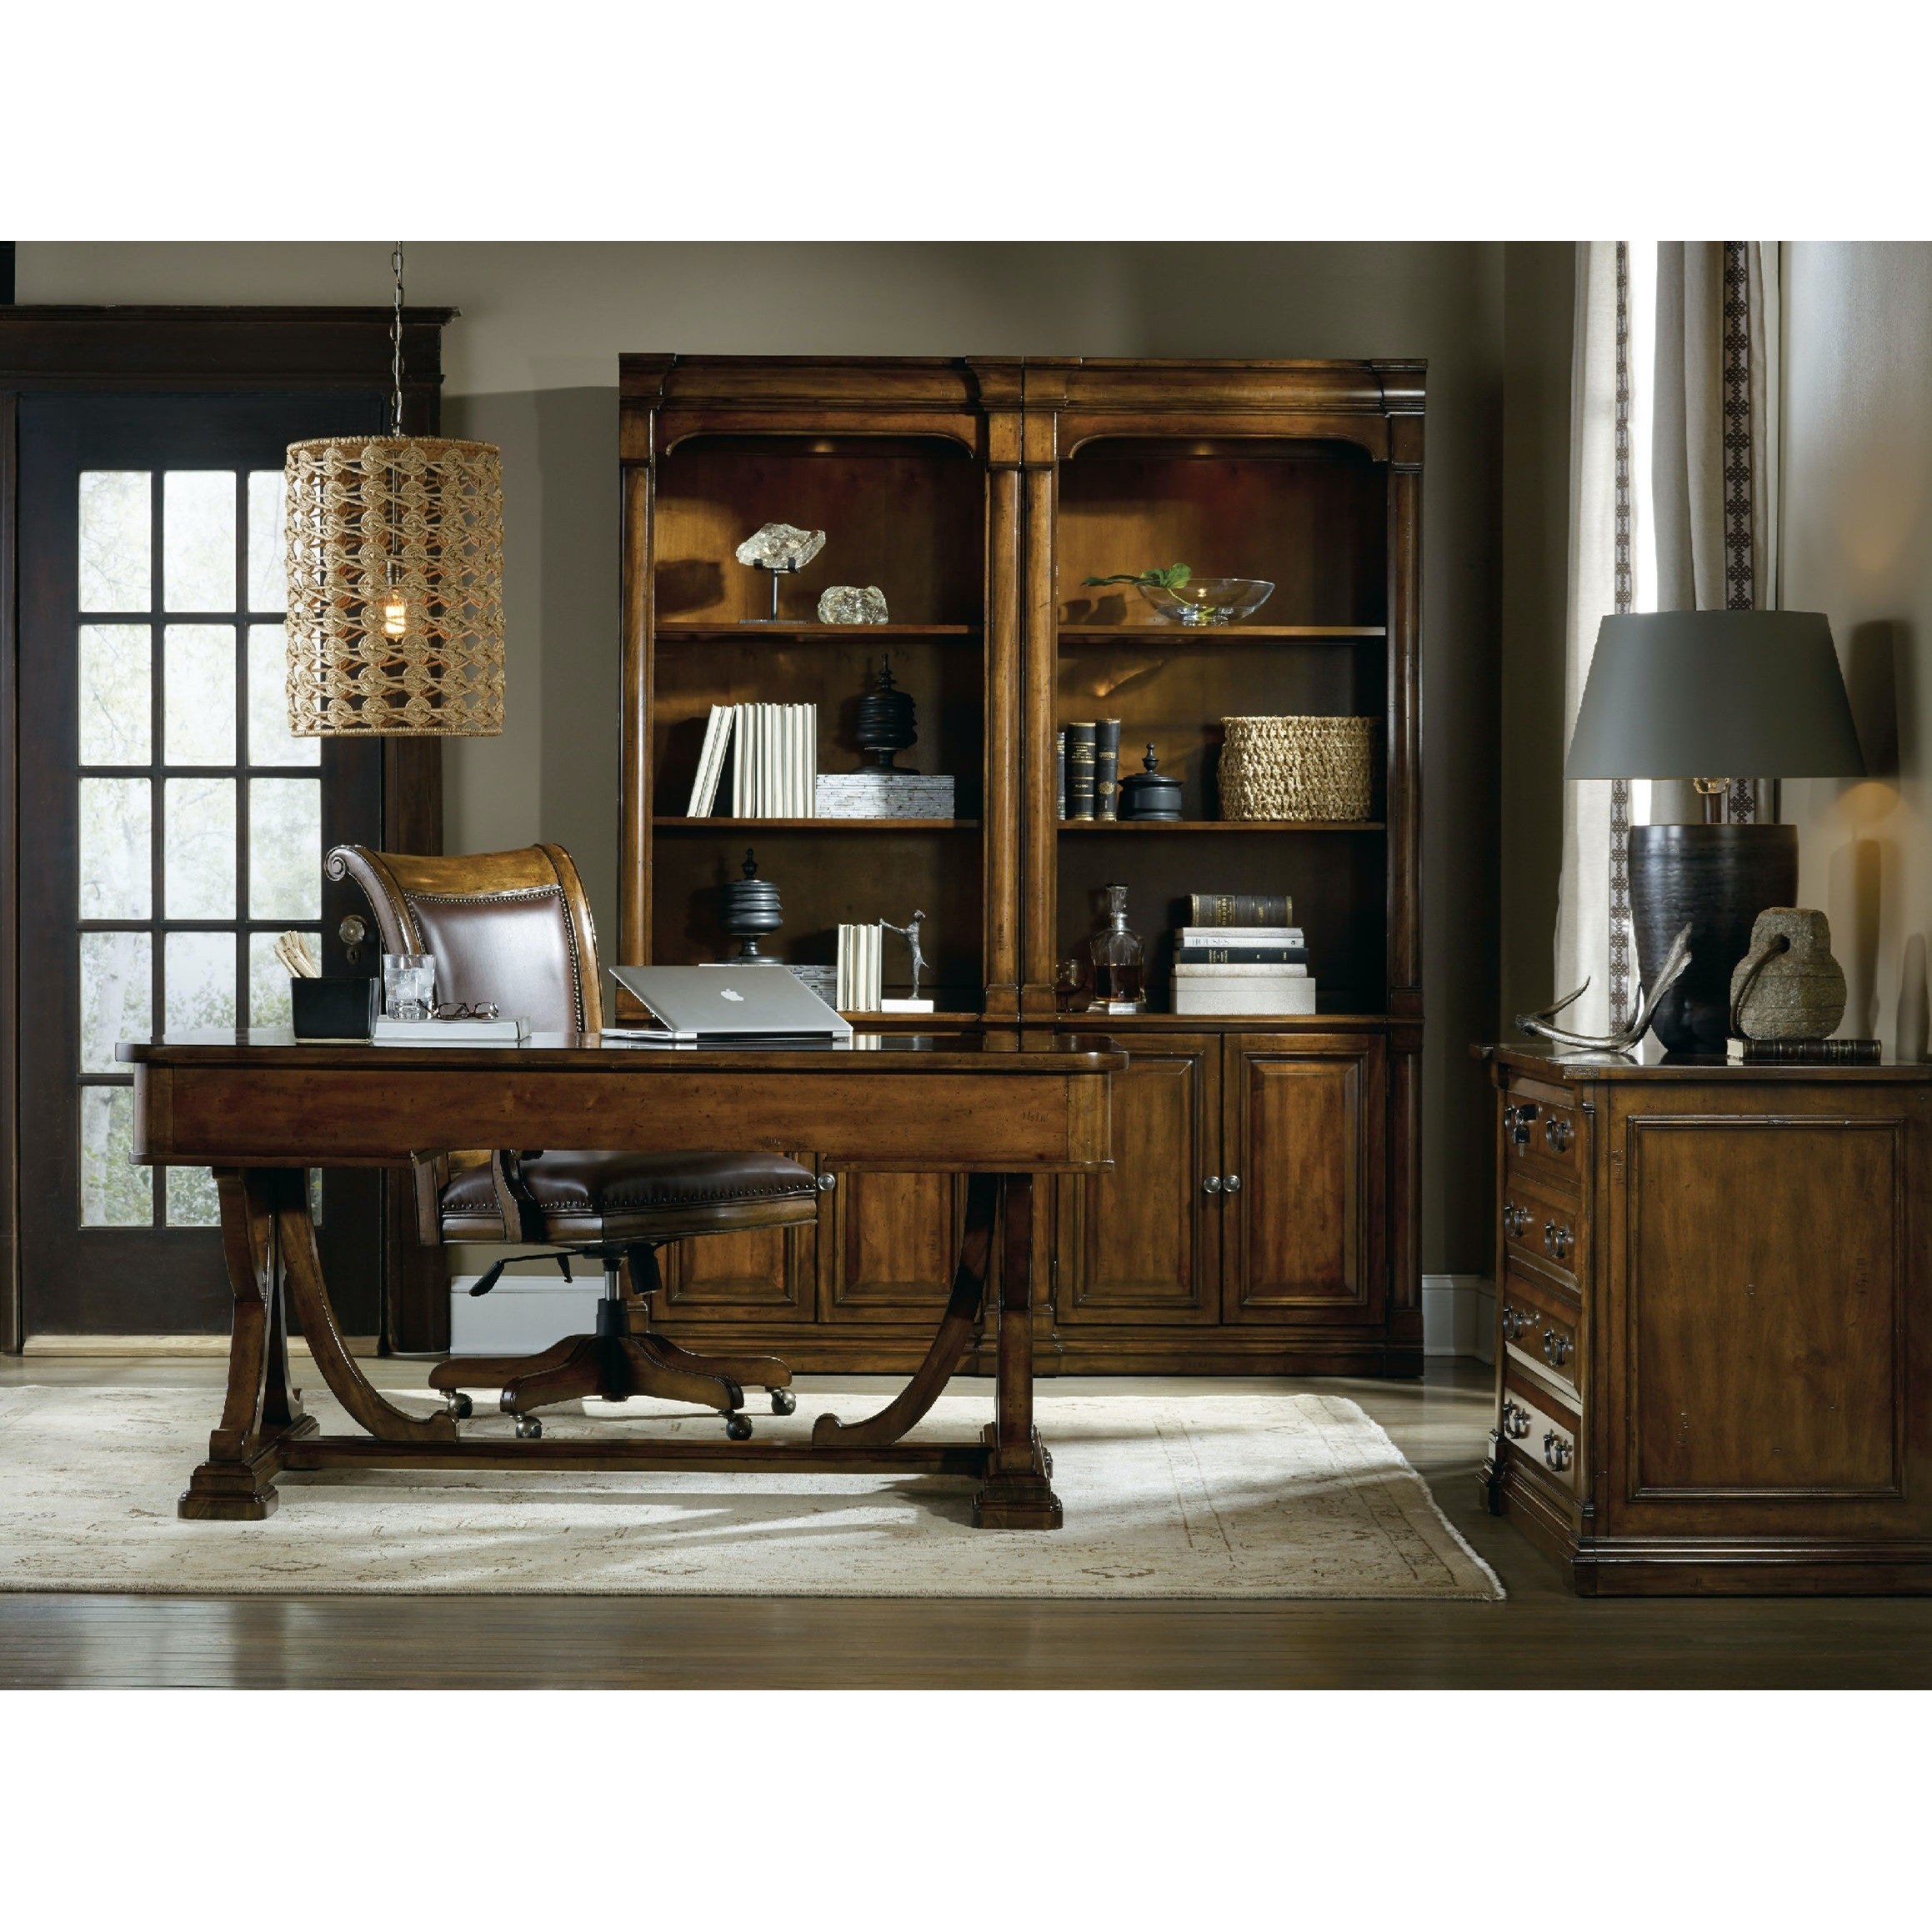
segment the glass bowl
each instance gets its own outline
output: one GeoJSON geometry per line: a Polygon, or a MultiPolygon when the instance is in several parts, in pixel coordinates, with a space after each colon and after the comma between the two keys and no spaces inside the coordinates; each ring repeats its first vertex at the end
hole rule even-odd
{"type": "Polygon", "coordinates": [[[1249,616],[1266,602],[1275,587],[1271,581],[1244,578],[1195,577],[1177,588],[1142,583],[1137,587],[1149,603],[1164,618],[1189,626],[1221,626],[1249,616]]]}

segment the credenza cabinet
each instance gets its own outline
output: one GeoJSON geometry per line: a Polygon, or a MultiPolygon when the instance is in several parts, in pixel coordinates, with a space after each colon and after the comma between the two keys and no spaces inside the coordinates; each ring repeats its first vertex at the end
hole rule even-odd
{"type": "MultiPolygon", "coordinates": [[[[1043,1371],[1419,1372],[1419,564],[1424,368],[1418,363],[635,357],[621,361],[623,530],[620,958],[681,963],[725,956],[718,890],[752,848],[784,909],[768,955],[828,965],[839,924],[923,914],[933,1014],[887,1025],[932,1033],[1109,1032],[1133,1057],[1115,1091],[1114,1173],[1049,1187],[1035,1219],[1036,1346],[1043,1371]],[[900,766],[954,778],[952,819],[691,817],[689,797],[711,706],[756,701],[816,704],[821,773],[856,768],[855,705],[886,667],[917,704],[918,740],[900,766]],[[1368,714],[1378,720],[1371,815],[1344,823],[1223,820],[1214,777],[1225,714],[1368,714]],[[1314,1015],[1264,1019],[1174,1015],[1171,938],[1194,893],[1290,895],[1319,987],[1314,1015]],[[1120,717],[1124,771],[1151,740],[1184,795],[1180,822],[1062,822],[1056,808],[1055,733],[1069,718],[1120,717]],[[1102,887],[1119,881],[1149,953],[1147,1014],[1101,1018],[1062,1009],[1058,966],[1085,948],[1102,887]],[[1220,629],[1164,623],[1133,589],[1084,580],[1183,561],[1204,575],[1264,576],[1277,588],[1254,618],[1220,629]],[[773,520],[828,532],[823,550],[779,584],[733,557],[742,538],[773,520]],[[835,583],[878,586],[891,621],[875,626],[818,623],[818,597],[835,583]]],[[[797,1369],[897,1371],[913,1366],[944,1296],[964,1189],[952,1174],[828,1173],[815,1229],[693,1244],[666,1258],[663,1321],[679,1339],[778,1348],[797,1369]]],[[[898,942],[888,934],[888,993],[904,993],[898,942]]]]}
{"type": "Polygon", "coordinates": [[[1483,1479],[1484,1498],[1554,1558],[1579,1594],[1925,1592],[1932,1581],[1932,1068],[1643,1066],[1611,1058],[1564,1058],[1529,1048],[1491,1049],[1498,1139],[1496,1412],[1483,1479]]]}

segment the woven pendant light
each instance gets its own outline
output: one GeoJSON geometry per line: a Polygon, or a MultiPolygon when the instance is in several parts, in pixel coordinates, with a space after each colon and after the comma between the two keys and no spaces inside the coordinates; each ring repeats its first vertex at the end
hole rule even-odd
{"type": "Polygon", "coordinates": [[[500,733],[504,713],[501,466],[498,448],[490,444],[402,433],[402,248],[393,255],[395,285],[389,435],[324,438],[290,444],[286,458],[288,698],[292,735],[475,736],[500,733]]]}

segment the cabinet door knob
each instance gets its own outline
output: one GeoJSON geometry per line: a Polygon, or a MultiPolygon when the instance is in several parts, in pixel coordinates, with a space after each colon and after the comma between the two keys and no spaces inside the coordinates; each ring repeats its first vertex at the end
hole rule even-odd
{"type": "Polygon", "coordinates": [[[1202,1184],[1204,1192],[1211,1195],[1220,1193],[1223,1186],[1221,1176],[1211,1174],[1205,1178],[1202,1184]]]}
{"type": "Polygon", "coordinates": [[[816,1184],[821,1192],[832,1192],[837,1186],[837,1174],[828,1171],[820,1174],[816,1184]]]}
{"type": "Polygon", "coordinates": [[[1223,1178],[1222,1184],[1223,1191],[1229,1194],[1237,1193],[1240,1190],[1241,1180],[1239,1174],[1231,1174],[1223,1178]]]}

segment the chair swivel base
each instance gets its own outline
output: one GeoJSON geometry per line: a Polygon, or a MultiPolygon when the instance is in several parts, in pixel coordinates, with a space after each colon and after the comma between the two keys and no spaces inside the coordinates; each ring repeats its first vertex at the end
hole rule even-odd
{"type": "Polygon", "coordinates": [[[775,1414],[789,1414],[795,1410],[788,1366],[768,1356],[718,1357],[694,1354],[655,1334],[630,1333],[628,1309],[621,1299],[608,1299],[598,1305],[595,1334],[567,1338],[538,1355],[508,1358],[454,1357],[438,1364],[428,1377],[428,1386],[445,1394],[450,1413],[461,1418],[472,1411],[461,1385],[500,1387],[500,1409],[517,1418],[518,1437],[540,1437],[541,1422],[533,1411],[558,1404],[596,1399],[614,1403],[642,1395],[714,1409],[722,1414],[731,1439],[744,1440],[753,1434],[750,1419],[743,1414],[744,1381],[768,1387],[775,1414]]]}

